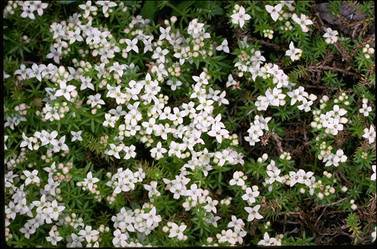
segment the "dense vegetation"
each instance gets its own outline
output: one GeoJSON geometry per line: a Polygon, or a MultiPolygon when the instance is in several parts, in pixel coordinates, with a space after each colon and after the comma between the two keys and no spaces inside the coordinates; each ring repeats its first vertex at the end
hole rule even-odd
{"type": "Polygon", "coordinates": [[[85,1],[8,1],[4,10],[4,139],[6,240],[8,245],[16,247],[79,247],[178,246],[281,245],[370,244],[376,240],[376,166],[374,30],[374,1],[336,1],[321,3],[311,1],[85,1]]]}

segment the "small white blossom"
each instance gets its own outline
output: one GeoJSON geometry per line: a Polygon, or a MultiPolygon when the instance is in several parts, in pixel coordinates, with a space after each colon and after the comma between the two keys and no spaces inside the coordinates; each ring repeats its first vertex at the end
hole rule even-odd
{"type": "Polygon", "coordinates": [[[313,23],[306,15],[302,14],[301,14],[299,18],[298,16],[295,12],[292,16],[292,20],[299,25],[300,25],[302,31],[306,33],[306,32],[310,31],[309,30],[307,26],[314,24],[313,23]]]}
{"type": "Polygon", "coordinates": [[[373,125],[370,125],[369,129],[367,128],[364,129],[364,133],[362,137],[366,139],[367,140],[369,144],[373,144],[376,140],[376,133],[375,129],[373,125]]]}
{"type": "Polygon", "coordinates": [[[294,46],[293,42],[290,42],[289,46],[289,50],[286,51],[285,55],[289,57],[290,57],[291,61],[294,61],[299,60],[302,54],[302,50],[294,47],[294,46]]]}
{"type": "Polygon", "coordinates": [[[325,38],[325,42],[328,44],[335,44],[338,40],[338,31],[334,30],[333,30],[330,28],[326,28],[325,31],[326,31],[324,35],[322,36],[325,38]]]}
{"type": "Polygon", "coordinates": [[[226,53],[230,53],[229,46],[228,48],[228,43],[227,39],[224,39],[220,45],[216,47],[216,50],[219,51],[224,51],[226,53]]]}
{"type": "Polygon", "coordinates": [[[77,141],[81,141],[83,140],[81,135],[82,133],[82,131],[76,131],[78,132],[74,131],[71,131],[72,138],[71,139],[72,142],[77,141]]]}
{"type": "Polygon", "coordinates": [[[260,208],[260,205],[257,205],[253,207],[246,207],[244,208],[245,210],[248,214],[248,216],[247,220],[250,221],[254,221],[252,220],[256,219],[258,220],[263,218],[263,216],[258,212],[260,208]]]}
{"type": "Polygon", "coordinates": [[[277,21],[279,17],[282,10],[283,5],[281,4],[277,4],[276,6],[266,5],[265,4],[265,8],[270,15],[273,20],[276,21],[277,21]]]}
{"type": "Polygon", "coordinates": [[[247,21],[251,19],[251,16],[247,14],[244,7],[236,5],[235,8],[234,12],[231,16],[232,20],[232,23],[239,25],[242,28],[245,24],[247,21]],[[238,9],[238,10],[235,9],[239,8],[238,9]]]}

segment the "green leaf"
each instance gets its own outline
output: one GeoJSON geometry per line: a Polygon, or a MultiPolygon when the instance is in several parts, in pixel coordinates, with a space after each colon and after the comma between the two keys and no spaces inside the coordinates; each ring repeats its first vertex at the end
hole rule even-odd
{"type": "Polygon", "coordinates": [[[157,9],[158,10],[157,6],[157,2],[155,1],[146,1],[143,6],[143,7],[141,11],[141,15],[146,18],[153,20],[156,14],[157,9]]]}
{"type": "MultiPolygon", "coordinates": [[[[188,8],[195,2],[193,1],[184,1],[180,3],[176,6],[176,9],[177,9],[183,12],[187,12],[188,8]]],[[[172,15],[179,15],[182,14],[177,11],[177,10],[173,10],[172,15]]]]}

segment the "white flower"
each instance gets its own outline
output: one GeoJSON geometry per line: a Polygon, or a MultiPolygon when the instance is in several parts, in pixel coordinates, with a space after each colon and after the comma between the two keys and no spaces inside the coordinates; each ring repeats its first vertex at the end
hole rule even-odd
{"type": "Polygon", "coordinates": [[[276,87],[271,90],[270,88],[266,90],[265,95],[267,96],[265,96],[269,102],[270,105],[275,106],[281,106],[285,105],[285,99],[286,95],[283,92],[281,88],[278,88],[276,87]]]}
{"type": "Polygon", "coordinates": [[[258,245],[267,246],[265,245],[270,245],[270,237],[268,233],[266,232],[265,231],[263,238],[263,240],[261,240],[256,244],[258,245]]]}
{"type": "Polygon", "coordinates": [[[228,88],[232,86],[235,87],[239,86],[239,83],[233,79],[233,78],[232,74],[229,74],[228,77],[228,81],[226,83],[226,87],[228,88]]]}
{"type": "Polygon", "coordinates": [[[154,196],[160,196],[160,192],[157,189],[157,181],[152,181],[151,180],[150,185],[146,184],[143,185],[145,190],[149,191],[148,192],[148,197],[151,198],[154,196]]]}
{"type": "Polygon", "coordinates": [[[204,23],[200,23],[199,24],[198,19],[195,18],[190,22],[188,27],[187,29],[188,33],[192,35],[194,38],[198,38],[198,36],[202,34],[204,31],[204,23]]]}
{"type": "Polygon", "coordinates": [[[116,7],[117,5],[117,3],[113,1],[96,1],[95,3],[98,5],[102,6],[102,10],[104,15],[107,16],[107,14],[110,8],[116,7]]]}
{"type": "Polygon", "coordinates": [[[8,137],[6,134],[4,137],[4,150],[7,150],[6,142],[8,138],[8,137]]]}
{"type": "Polygon", "coordinates": [[[38,170],[34,170],[31,172],[27,170],[24,170],[23,172],[26,177],[25,182],[25,186],[29,185],[30,184],[34,183],[38,185],[40,182],[40,178],[38,176],[38,170]]]}
{"type": "Polygon", "coordinates": [[[242,230],[245,224],[243,220],[241,219],[237,219],[237,217],[233,215],[231,217],[231,222],[228,223],[227,227],[230,228],[234,227],[235,231],[241,231],[241,228],[242,230]]]}
{"type": "Polygon", "coordinates": [[[114,64],[109,68],[110,70],[110,72],[114,72],[120,76],[121,78],[123,75],[124,70],[126,70],[128,66],[123,64],[119,64],[118,62],[114,62],[114,64]]]}
{"type": "Polygon", "coordinates": [[[110,144],[109,143],[110,149],[105,152],[108,155],[113,156],[118,159],[120,159],[120,156],[119,151],[120,153],[123,149],[123,146],[118,146],[114,144],[110,144]]]}
{"type": "Polygon", "coordinates": [[[84,4],[79,5],[79,9],[80,8],[84,10],[84,14],[83,16],[84,18],[88,18],[91,12],[93,12],[97,11],[98,8],[96,6],[92,6],[92,1],[88,1],[84,4]]]}
{"type": "Polygon", "coordinates": [[[244,136],[245,141],[249,142],[250,146],[254,146],[256,142],[258,142],[260,141],[260,137],[263,136],[263,130],[258,126],[251,123],[250,126],[251,127],[247,130],[248,134],[245,138],[244,136]]]}
{"type": "Polygon", "coordinates": [[[129,237],[128,233],[127,232],[121,233],[123,232],[119,229],[116,229],[113,233],[113,237],[112,242],[115,247],[123,247],[123,248],[128,246],[128,242],[127,241],[129,237]]]}
{"type": "Polygon", "coordinates": [[[207,74],[204,72],[203,72],[198,76],[192,76],[193,80],[198,83],[201,84],[207,85],[208,83],[207,74]]]}
{"type": "Polygon", "coordinates": [[[281,239],[279,237],[277,238],[270,237],[267,232],[265,232],[263,238],[263,240],[260,240],[258,243],[258,245],[267,246],[280,246],[281,244],[281,239]]]}
{"type": "Polygon", "coordinates": [[[372,239],[372,243],[376,240],[376,236],[377,228],[376,226],[374,230],[371,234],[372,239]]]}
{"type": "Polygon", "coordinates": [[[372,107],[370,106],[368,106],[368,99],[364,98],[362,100],[362,108],[359,109],[359,113],[363,114],[363,116],[368,117],[370,112],[372,111],[372,107]]]}
{"type": "Polygon", "coordinates": [[[84,187],[85,186],[88,190],[92,191],[94,186],[95,186],[95,183],[99,182],[99,179],[92,176],[92,172],[88,172],[86,178],[84,178],[83,183],[82,181],[84,187]]]}
{"type": "Polygon", "coordinates": [[[330,28],[326,28],[325,31],[326,31],[324,35],[322,36],[325,38],[325,42],[328,44],[335,44],[337,42],[338,38],[338,31],[334,30],[333,30],[330,28]]]}
{"type": "Polygon", "coordinates": [[[340,163],[343,163],[347,161],[347,157],[344,153],[342,149],[338,149],[335,154],[330,154],[323,160],[326,161],[327,161],[325,165],[326,166],[330,166],[332,165],[336,167],[339,166],[340,163]]]}
{"type": "Polygon", "coordinates": [[[291,61],[293,61],[297,60],[301,57],[302,51],[301,49],[295,48],[293,42],[290,42],[289,46],[289,50],[286,51],[285,55],[290,57],[291,61]]]}
{"type": "Polygon", "coordinates": [[[48,3],[44,3],[41,1],[35,1],[33,2],[35,11],[37,11],[38,15],[41,16],[43,15],[43,10],[47,8],[48,7],[48,3]]]}
{"type": "Polygon", "coordinates": [[[105,121],[103,122],[103,126],[106,127],[110,127],[114,128],[115,126],[116,121],[120,119],[119,118],[118,116],[112,116],[111,114],[107,113],[105,113],[105,121]]]}
{"type": "Polygon", "coordinates": [[[26,79],[28,75],[26,66],[23,64],[21,64],[19,69],[17,69],[14,73],[15,75],[19,75],[19,77],[21,80],[25,80],[26,79]]]}
{"type": "Polygon", "coordinates": [[[229,137],[229,133],[225,128],[224,130],[225,126],[221,121],[220,122],[221,116],[220,114],[216,116],[215,121],[217,123],[212,124],[211,129],[207,134],[212,137],[215,137],[218,143],[221,143],[223,139],[223,138],[227,138],[229,137]]]}
{"type": "Polygon", "coordinates": [[[291,100],[290,104],[293,105],[298,101],[303,101],[308,94],[302,86],[299,87],[287,93],[287,94],[291,99],[291,100]]]}
{"type": "Polygon", "coordinates": [[[155,59],[160,62],[165,63],[165,57],[169,52],[169,50],[167,49],[162,49],[161,47],[157,47],[154,51],[153,56],[152,54],[152,59],[155,59]]]}
{"type": "Polygon", "coordinates": [[[101,98],[101,94],[97,93],[96,95],[89,95],[88,97],[87,104],[90,104],[92,108],[99,107],[101,105],[105,105],[105,103],[101,98]]]}
{"type": "Polygon", "coordinates": [[[159,40],[163,40],[165,39],[170,41],[171,40],[170,31],[171,33],[171,28],[169,25],[168,27],[164,29],[165,28],[161,27],[159,29],[160,33],[159,40]]]}
{"type": "Polygon", "coordinates": [[[34,7],[31,7],[34,5],[28,5],[24,4],[22,8],[22,10],[21,17],[25,18],[29,18],[33,20],[35,19],[34,11],[35,11],[34,7]]]}
{"type": "Polygon", "coordinates": [[[72,85],[66,85],[66,83],[67,82],[63,81],[59,83],[60,89],[57,90],[54,95],[56,97],[64,96],[68,101],[71,101],[71,98],[77,96],[76,87],[72,85]]]}
{"type": "Polygon", "coordinates": [[[50,48],[50,54],[49,52],[46,56],[46,58],[51,59],[53,59],[55,63],[60,63],[60,56],[61,58],[62,51],[61,47],[56,48],[52,46],[50,48]]]}
{"type": "Polygon", "coordinates": [[[175,237],[179,240],[186,240],[184,239],[188,237],[185,237],[183,233],[185,230],[187,226],[183,223],[179,226],[175,223],[171,223],[171,228],[170,228],[168,237],[172,238],[176,238],[175,237]]]}
{"type": "Polygon", "coordinates": [[[299,110],[304,110],[305,112],[309,112],[311,110],[311,106],[313,103],[313,101],[307,101],[307,99],[303,99],[302,103],[300,103],[302,104],[297,106],[299,110]]]}
{"type": "Polygon", "coordinates": [[[306,15],[302,14],[301,14],[299,18],[295,12],[292,16],[292,20],[298,24],[299,24],[303,32],[305,32],[305,33],[309,31],[308,27],[306,26],[314,24],[313,23],[306,15]]]}
{"type": "Polygon", "coordinates": [[[158,224],[161,220],[161,216],[156,214],[157,211],[155,207],[152,207],[150,211],[148,213],[144,213],[140,216],[145,219],[147,227],[153,227],[154,225],[158,225],[158,224]]]}
{"type": "Polygon", "coordinates": [[[15,220],[14,219],[16,218],[17,214],[17,209],[14,202],[12,201],[11,201],[6,205],[5,206],[5,215],[7,219],[15,220]]]}
{"type": "Polygon", "coordinates": [[[267,170],[266,172],[269,178],[266,179],[266,182],[270,184],[274,183],[276,181],[281,183],[282,181],[282,177],[280,177],[281,170],[276,167],[275,162],[274,160],[271,160],[269,164],[267,166],[267,170]]]}
{"type": "Polygon", "coordinates": [[[229,243],[229,244],[234,246],[237,242],[238,240],[239,242],[238,236],[239,238],[238,233],[237,233],[230,229],[226,230],[222,230],[221,233],[222,234],[217,234],[219,244],[220,243],[225,243],[223,242],[229,243]]]}
{"type": "Polygon", "coordinates": [[[254,219],[258,219],[258,220],[263,218],[263,216],[259,214],[260,205],[257,205],[253,207],[246,207],[244,208],[246,212],[248,212],[249,215],[248,216],[247,220],[249,221],[253,221],[254,219]]]}
{"type": "Polygon", "coordinates": [[[183,83],[179,80],[174,80],[168,79],[170,80],[167,80],[166,84],[170,86],[172,91],[175,91],[182,86],[183,83]]]}
{"type": "Polygon", "coordinates": [[[46,212],[47,212],[49,218],[56,221],[58,220],[59,216],[65,208],[64,206],[59,206],[56,200],[54,200],[50,203],[52,204],[47,208],[46,212]]]}
{"type": "Polygon", "coordinates": [[[158,142],[156,146],[157,147],[155,147],[150,150],[151,154],[151,156],[157,160],[161,159],[162,157],[163,159],[163,153],[164,155],[167,151],[167,149],[163,148],[161,142],[158,142]]]}
{"type": "Polygon", "coordinates": [[[126,52],[130,52],[132,50],[136,52],[137,53],[139,53],[139,50],[137,45],[138,41],[138,39],[136,38],[132,39],[134,40],[126,39],[125,40],[125,41],[127,45],[126,52]]]}
{"type": "Polygon", "coordinates": [[[232,187],[234,185],[241,186],[241,187],[245,185],[244,177],[245,179],[245,177],[243,172],[241,171],[237,171],[233,173],[233,177],[230,181],[229,183],[232,187]]]}
{"type": "MultiPolygon", "coordinates": [[[[242,28],[244,26],[245,22],[251,19],[251,16],[249,15],[245,12],[245,8],[243,6],[239,6],[238,10],[239,11],[231,15],[232,21],[232,23],[237,24],[242,28]]],[[[237,6],[236,4],[235,9],[237,6]]]]}
{"type": "Polygon", "coordinates": [[[90,226],[85,226],[85,229],[83,229],[79,231],[79,235],[87,241],[87,243],[96,242],[98,240],[99,236],[99,232],[96,230],[92,230],[92,227],[90,226]]]}
{"type": "Polygon", "coordinates": [[[277,4],[276,6],[266,5],[265,4],[265,8],[270,15],[273,20],[275,21],[279,18],[281,10],[282,10],[283,5],[281,4],[277,4]]]}
{"type": "Polygon", "coordinates": [[[371,124],[369,129],[367,128],[364,129],[364,133],[362,137],[366,139],[366,141],[367,139],[369,144],[373,144],[376,140],[376,133],[375,129],[373,125],[372,126],[371,124]]]}
{"type": "Polygon", "coordinates": [[[4,80],[10,77],[9,73],[8,75],[3,69],[3,74],[4,80]]]}
{"type": "Polygon", "coordinates": [[[65,143],[65,139],[66,137],[64,136],[59,139],[60,140],[54,139],[51,141],[51,145],[53,145],[53,149],[56,153],[60,151],[60,150],[67,151],[69,150],[68,146],[65,143]]]}
{"type": "Polygon", "coordinates": [[[224,51],[226,53],[230,53],[229,46],[228,48],[228,43],[227,39],[224,39],[220,45],[216,47],[216,50],[219,51],[224,51]]]}
{"type": "Polygon", "coordinates": [[[62,238],[57,230],[57,229],[56,225],[54,225],[49,232],[49,236],[45,237],[47,238],[45,239],[53,245],[56,246],[59,241],[63,240],[63,236],[62,238]]]}
{"type": "Polygon", "coordinates": [[[254,185],[252,188],[248,187],[246,188],[245,193],[242,197],[243,200],[247,201],[249,205],[254,204],[256,200],[255,198],[259,196],[259,194],[258,187],[254,185]]]}
{"type": "Polygon", "coordinates": [[[82,133],[82,131],[76,131],[78,132],[72,131],[71,130],[72,139],[71,137],[71,142],[77,141],[81,141],[83,140],[81,135],[82,133]]]}
{"type": "MultiPolygon", "coordinates": [[[[81,31],[80,27],[77,27],[73,30],[68,30],[68,33],[67,34],[69,38],[69,44],[73,44],[74,42],[79,41],[79,42],[83,41],[83,38],[81,34],[82,29],[81,31]]],[[[61,47],[59,47],[60,51],[61,54],[61,47]]]]}
{"type": "Polygon", "coordinates": [[[345,155],[343,150],[342,149],[338,149],[336,152],[334,159],[333,157],[333,162],[336,167],[338,163],[340,162],[344,163],[342,162],[346,162],[347,158],[347,156],[345,155]]]}
{"type": "Polygon", "coordinates": [[[374,181],[376,180],[376,165],[372,165],[372,169],[373,173],[371,176],[371,180],[374,181]]]}
{"type": "Polygon", "coordinates": [[[83,240],[84,239],[80,237],[73,233],[70,236],[69,238],[68,236],[67,243],[68,241],[67,246],[69,248],[82,247],[82,243],[81,243],[83,240]]]}
{"type": "Polygon", "coordinates": [[[94,91],[95,89],[94,90],[94,85],[91,83],[92,79],[88,77],[86,77],[80,76],[81,83],[80,88],[80,90],[84,90],[88,88],[94,91]]]}
{"type": "Polygon", "coordinates": [[[33,150],[33,144],[37,142],[37,139],[33,137],[28,137],[23,133],[22,132],[22,137],[23,139],[20,145],[21,149],[23,147],[27,147],[31,150],[33,150]]]}
{"type": "Polygon", "coordinates": [[[124,159],[129,160],[127,159],[134,158],[136,157],[136,151],[135,153],[136,147],[133,145],[129,145],[131,146],[124,146],[123,150],[125,153],[124,159]]]}

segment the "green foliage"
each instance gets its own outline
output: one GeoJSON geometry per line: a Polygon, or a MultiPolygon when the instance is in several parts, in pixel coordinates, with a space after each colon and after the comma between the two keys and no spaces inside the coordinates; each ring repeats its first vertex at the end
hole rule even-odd
{"type": "Polygon", "coordinates": [[[361,238],[361,234],[359,221],[359,217],[354,213],[350,213],[347,218],[346,221],[347,228],[352,232],[353,239],[353,243],[356,244],[361,238]]]}
{"type": "Polygon", "coordinates": [[[330,87],[339,88],[344,85],[340,79],[339,81],[338,74],[330,71],[325,71],[322,79],[325,85],[329,86],[330,87]]]}
{"type": "MultiPolygon", "coordinates": [[[[353,244],[368,244],[376,221],[369,218],[376,192],[375,179],[376,150],[371,127],[375,127],[375,68],[371,27],[374,16],[374,2],[349,2],[363,17],[338,26],[319,19],[315,13],[319,3],[312,1],[211,1],[207,0],[117,1],[107,13],[99,1],[90,2],[96,10],[88,11],[88,1],[64,1],[50,1],[42,16],[34,10],[34,19],[20,16],[32,2],[26,1],[10,1],[4,12],[4,135],[4,143],[6,242],[11,247],[61,247],[70,245],[72,235],[79,237],[83,247],[142,246],[183,247],[188,246],[232,246],[256,244],[313,245],[325,239],[334,244],[338,235],[348,235],[353,244]],[[39,213],[57,211],[49,209],[53,200],[58,207],[65,207],[50,221],[46,218],[27,239],[24,229],[29,223],[38,224],[39,213]],[[98,245],[81,235],[89,226],[99,233],[98,245]],[[338,31],[337,42],[329,44],[324,35],[328,27],[338,31]],[[171,235],[168,227],[171,222],[184,227],[181,238],[171,235]],[[282,12],[275,21],[265,5],[275,6],[281,4],[282,12]],[[310,21],[307,32],[292,18],[293,14],[310,21]],[[249,214],[246,208],[258,206],[261,219],[249,214]],[[299,52],[296,59],[288,54],[290,41],[299,52]],[[56,225],[57,235],[63,237],[54,245],[50,240],[56,225]],[[373,109],[365,117],[361,110],[363,105],[373,109]],[[67,85],[75,88],[76,93],[67,96],[67,85]],[[125,241],[117,243],[117,234],[120,230],[125,241]],[[141,229],[152,227],[153,221],[158,225],[146,233],[141,229]],[[63,50],[58,52],[59,61],[54,58],[56,47],[63,50]],[[83,87],[88,78],[93,87],[83,87]],[[245,11],[241,17],[237,14],[241,6],[245,11]],[[82,132],[80,139],[72,134],[82,132]],[[30,176],[36,170],[38,176],[30,176]]],[[[327,10],[337,19],[345,1],[329,1],[327,10]]]]}

